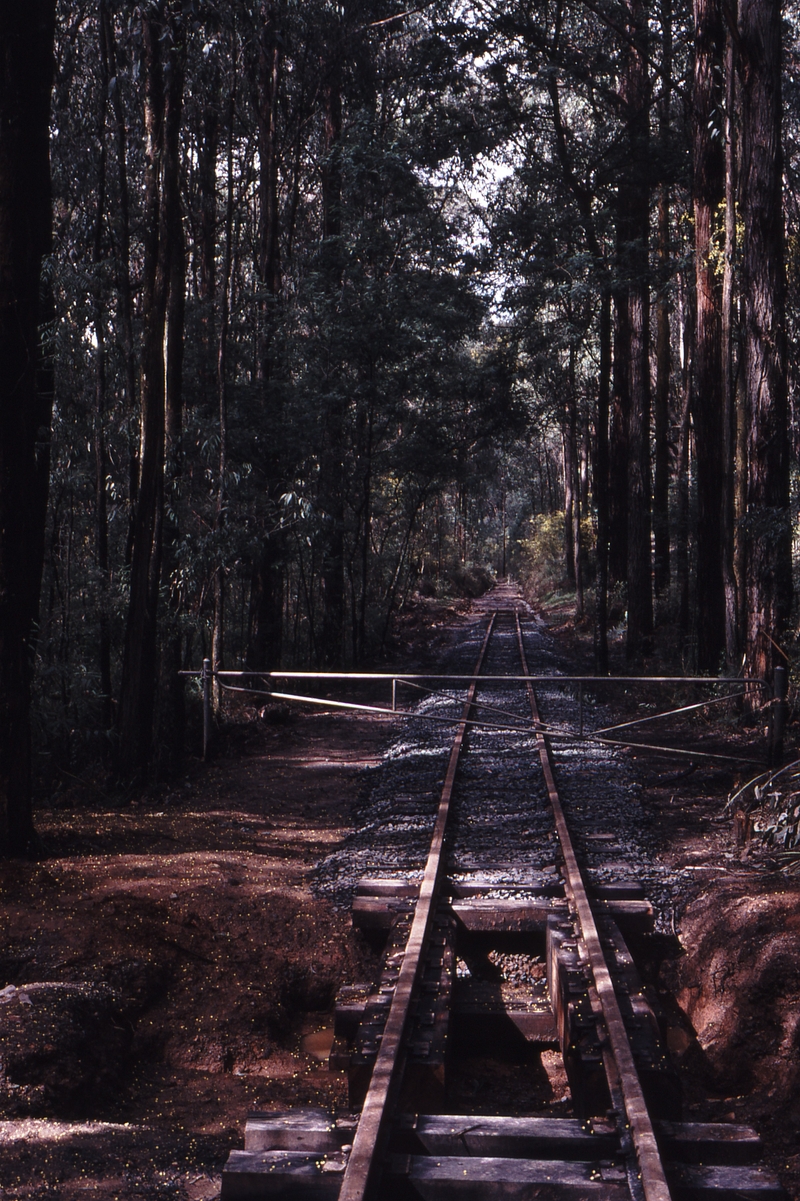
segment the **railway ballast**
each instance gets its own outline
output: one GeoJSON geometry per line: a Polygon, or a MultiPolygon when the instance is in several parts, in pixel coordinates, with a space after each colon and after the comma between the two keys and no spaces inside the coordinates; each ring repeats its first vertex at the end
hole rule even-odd
{"type": "Polygon", "coordinates": [[[341,904],[350,903],[354,923],[384,949],[379,977],[340,989],[330,1067],[346,1076],[349,1106],[339,1114],[312,1108],[250,1116],[243,1149],[232,1151],[223,1176],[223,1201],[274,1197],[366,1201],[418,1198],[443,1201],[491,1198],[632,1201],[775,1201],[786,1196],[774,1176],[760,1164],[759,1136],[745,1125],[684,1122],[680,1083],[665,1046],[665,1017],[637,969],[637,952],[656,924],[670,923],[674,885],[648,856],[648,836],[633,778],[619,754],[604,746],[579,747],[546,736],[575,726],[577,699],[557,683],[558,657],[511,589],[495,590],[487,617],[466,631],[451,666],[473,668],[467,696],[445,686],[423,698],[388,755],[353,838],[318,868],[317,887],[341,904]],[[457,702],[461,708],[453,738],[443,723],[428,721],[457,702]],[[527,677],[531,658],[539,675],[552,670],[554,681],[535,690],[527,677]]]}

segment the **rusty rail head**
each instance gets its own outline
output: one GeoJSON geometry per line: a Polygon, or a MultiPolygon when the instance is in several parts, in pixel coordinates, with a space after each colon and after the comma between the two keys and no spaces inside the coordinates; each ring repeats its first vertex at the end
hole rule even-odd
{"type": "Polygon", "coordinates": [[[451,750],[430,847],[409,937],[386,1023],[337,1201],[364,1201],[378,1182],[388,1125],[399,1084],[404,1053],[404,1043],[412,997],[440,888],[443,844],[456,773],[481,668],[495,619],[494,612],[490,618],[459,725],[451,750]]]}
{"type": "MultiPolygon", "coordinates": [[[[634,1060],[629,1040],[601,943],[558,793],[547,743],[542,727],[532,683],[529,678],[527,689],[542,767],[564,859],[565,891],[577,918],[589,961],[610,1047],[617,1069],[619,1086],[641,1175],[641,1184],[646,1201],[670,1201],[670,1193],[634,1060]]],[[[523,670],[527,676],[527,663],[519,618],[516,613],[516,630],[523,670]]]]}

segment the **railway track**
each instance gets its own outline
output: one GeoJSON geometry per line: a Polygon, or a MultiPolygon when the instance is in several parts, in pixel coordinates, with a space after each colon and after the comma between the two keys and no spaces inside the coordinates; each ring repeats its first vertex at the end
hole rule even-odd
{"type": "MultiPolygon", "coordinates": [[[[557,776],[581,776],[586,770],[565,751],[555,765],[530,680],[481,690],[481,675],[528,676],[527,632],[512,592],[487,617],[474,670],[450,747],[435,813],[425,812],[426,774],[417,789],[396,795],[396,809],[412,832],[427,831],[427,851],[385,858],[376,844],[370,860],[383,867],[360,878],[353,901],[353,922],[385,946],[380,979],[340,990],[330,1068],[346,1073],[350,1109],[339,1115],[311,1109],[253,1115],[247,1120],[244,1151],[232,1151],[223,1176],[222,1201],[275,1197],[365,1201],[527,1198],[675,1201],[764,1201],[786,1197],[774,1176],[759,1164],[760,1142],[754,1130],[736,1125],[682,1122],[680,1088],[664,1044],[665,1021],[636,970],[636,951],[653,926],[653,908],[626,859],[619,830],[609,832],[591,804],[591,776],[568,813],[557,788],[557,776]],[[503,1061],[502,1080],[462,1069],[477,1051],[503,1061]],[[563,1084],[569,1117],[544,1078],[544,1062],[563,1084]]],[[[544,691],[548,722],[562,720],[557,695],[544,691]]],[[[395,826],[385,823],[385,841],[391,843],[395,826]]]]}

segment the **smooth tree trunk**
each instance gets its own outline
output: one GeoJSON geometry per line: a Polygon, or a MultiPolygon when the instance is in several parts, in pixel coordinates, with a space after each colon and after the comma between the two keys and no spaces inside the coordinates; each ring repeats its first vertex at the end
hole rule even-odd
{"type": "MultiPolygon", "coordinates": [[[[656,315],[656,375],[654,397],[654,476],[653,499],[654,587],[656,597],[664,596],[669,591],[670,573],[669,484],[670,474],[669,421],[671,368],[671,341],[669,292],[671,256],[670,217],[670,190],[668,182],[663,177],[658,190],[657,219],[658,289],[655,297],[656,315]]],[[[658,104],[659,141],[662,158],[662,171],[666,171],[671,135],[672,8],[672,0],[663,0],[660,7],[662,34],[661,59],[661,93],[658,104]]]]}
{"type": "Polygon", "coordinates": [[[741,164],[740,197],[743,231],[742,271],[744,392],[748,410],[748,469],[747,508],[744,519],[746,536],[746,646],[749,674],[770,678],[789,615],[792,597],[785,310],[784,226],[782,196],[781,85],[781,6],[767,0],[739,0],[739,28],[741,96],[741,164]]]}
{"type": "MultiPolygon", "coordinates": [[[[626,290],[618,285],[614,288],[613,325],[613,364],[610,425],[609,462],[609,499],[608,556],[609,582],[612,586],[626,582],[628,557],[628,431],[630,404],[630,329],[626,290]]],[[[620,262],[623,253],[622,220],[621,215],[617,222],[617,257],[620,262]]]]}
{"type": "MultiPolygon", "coordinates": [[[[607,266],[595,225],[592,191],[577,178],[568,150],[567,131],[561,111],[558,83],[555,71],[548,74],[548,87],[553,118],[556,151],[565,181],[575,200],[584,230],[587,244],[601,282],[600,322],[599,326],[600,362],[596,424],[596,445],[594,471],[594,495],[597,512],[597,576],[595,630],[595,654],[598,671],[605,673],[608,669],[607,614],[609,571],[609,551],[611,536],[612,487],[609,477],[609,425],[611,386],[611,340],[612,336],[611,297],[607,266]]],[[[626,552],[627,540],[625,534],[614,542],[621,556],[626,552]]],[[[621,474],[624,479],[625,437],[618,443],[624,466],[621,474]]],[[[577,559],[580,563],[580,526],[577,527],[577,559]]],[[[624,520],[625,504],[623,500],[620,517],[618,503],[614,514],[624,520]]],[[[583,598],[581,594],[580,609],[583,612],[583,598]]],[[[558,16],[559,30],[561,9],[558,16]]],[[[624,564],[621,569],[624,579],[624,564]]]]}
{"type": "MultiPolygon", "coordinates": [[[[280,229],[279,163],[279,113],[283,40],[277,27],[274,6],[263,3],[256,72],[258,131],[260,166],[258,202],[258,270],[263,297],[259,320],[258,374],[266,405],[272,410],[274,430],[281,425],[280,392],[275,386],[278,323],[282,291],[282,267],[280,229]]],[[[280,665],[283,640],[284,542],[268,514],[265,525],[260,553],[256,555],[251,568],[247,655],[248,667],[264,669],[273,668],[280,665]]],[[[267,493],[275,500],[281,491],[280,446],[275,442],[264,468],[267,479],[267,493]]]]}
{"type": "Polygon", "coordinates": [[[49,146],[50,97],[53,74],[54,3],[50,0],[29,0],[24,4],[0,4],[0,856],[20,856],[33,851],[30,697],[34,641],[44,556],[44,533],[49,471],[49,438],[52,396],[41,388],[36,372],[42,366],[40,287],[42,260],[51,250],[52,227],[49,146]]]}
{"type": "MultiPolygon", "coordinates": [[[[224,667],[226,575],[223,548],[224,530],[226,522],[227,490],[228,420],[227,369],[233,253],[234,195],[235,85],[231,88],[228,111],[227,185],[224,230],[224,253],[222,270],[216,377],[218,410],[219,449],[215,525],[217,540],[217,562],[213,579],[212,667],[215,673],[224,667]]],[[[215,674],[213,688],[214,711],[220,711],[221,690],[215,674]]]]}
{"type": "Polygon", "coordinates": [[[681,405],[675,468],[676,484],[675,551],[676,580],[678,596],[678,628],[683,648],[688,646],[690,634],[690,465],[691,425],[695,321],[694,323],[694,289],[683,275],[681,279],[681,302],[680,306],[682,354],[681,405]]]}
{"type": "Polygon", "coordinates": [[[151,756],[158,655],[158,602],[162,554],[166,416],[165,359],[165,331],[171,269],[171,237],[179,195],[179,138],[183,83],[183,49],[171,41],[173,30],[167,25],[165,3],[141,11],[144,94],[145,168],[143,219],[142,339],[140,396],[141,422],[139,486],[134,518],[130,591],[125,640],[120,705],[118,771],[124,778],[144,778],[151,756]]]}
{"type": "Polygon", "coordinates": [[[609,666],[608,651],[609,499],[609,423],[611,379],[612,321],[610,291],[605,289],[601,297],[599,330],[600,350],[595,457],[593,480],[594,499],[597,517],[597,553],[595,664],[598,674],[607,674],[609,666]]]}
{"type": "Polygon", "coordinates": [[[202,394],[208,405],[212,404],[216,391],[216,370],[215,305],[217,278],[217,250],[218,216],[217,176],[222,100],[221,70],[218,55],[214,54],[205,65],[203,79],[203,99],[197,135],[198,228],[195,249],[197,261],[197,292],[200,305],[200,385],[202,394]]]}
{"type": "Polygon", "coordinates": [[[162,749],[167,758],[167,769],[170,775],[180,771],[183,760],[186,719],[184,682],[179,673],[184,666],[184,635],[181,627],[184,605],[182,590],[176,581],[181,531],[179,520],[183,471],[184,351],[186,303],[186,241],[182,216],[179,207],[175,205],[171,238],[170,278],[166,325],[165,403],[166,413],[165,472],[166,518],[164,524],[164,546],[162,564],[162,586],[169,596],[170,620],[161,658],[161,676],[164,699],[163,717],[160,727],[162,749]]]}
{"type": "Polygon", "coordinates": [[[111,643],[109,615],[109,544],[107,492],[108,454],[106,442],[107,376],[107,337],[102,272],[107,196],[107,158],[106,115],[109,75],[108,52],[101,21],[99,39],[100,60],[98,98],[97,133],[98,152],[95,215],[92,253],[93,273],[93,320],[96,344],[95,361],[95,404],[93,433],[95,468],[95,556],[99,579],[98,652],[101,699],[101,723],[104,730],[110,730],[113,724],[112,715],[111,643]]]}
{"type": "MultiPolygon", "coordinates": [[[[118,315],[119,336],[123,352],[126,406],[129,413],[135,412],[138,394],[133,315],[133,289],[131,279],[131,240],[130,197],[127,167],[127,128],[124,101],[119,81],[119,72],[112,11],[109,0],[99,0],[99,16],[102,47],[101,54],[107,59],[109,76],[117,81],[110,97],[114,120],[117,166],[118,188],[116,214],[118,315]]],[[[128,477],[129,481],[129,518],[124,561],[130,566],[133,547],[136,502],[139,484],[139,443],[132,438],[129,450],[128,477]]]]}
{"type": "Polygon", "coordinates": [[[694,0],[695,48],[693,91],[693,173],[692,177],[696,298],[695,383],[693,394],[693,418],[697,467],[697,559],[696,592],[698,645],[697,664],[700,671],[718,671],[725,648],[725,599],[723,573],[724,540],[723,535],[726,409],[722,385],[722,283],[713,252],[721,205],[724,199],[724,146],[721,119],[724,98],[719,85],[719,71],[724,58],[725,42],[721,0],[694,0]]]}
{"type": "MultiPolygon", "coordinates": [[[[733,31],[727,27],[725,53],[725,211],[721,330],[722,392],[723,402],[723,460],[722,531],[723,553],[722,565],[725,602],[725,645],[728,672],[733,673],[736,669],[741,638],[739,619],[739,588],[735,566],[736,544],[735,502],[737,486],[736,444],[737,440],[736,367],[734,349],[735,323],[736,187],[737,138],[735,116],[737,97],[733,31]]],[[[735,7],[731,16],[735,20],[735,7]]]]}
{"type": "Polygon", "coordinates": [[[565,569],[565,578],[568,585],[574,588],[576,584],[576,576],[574,550],[574,541],[575,511],[578,504],[578,499],[575,493],[577,444],[574,405],[568,402],[565,424],[562,433],[563,472],[565,504],[564,508],[563,549],[565,569]]]}
{"type": "MultiPolygon", "coordinates": [[[[322,640],[324,662],[329,666],[341,665],[344,659],[345,601],[345,558],[344,545],[345,487],[345,404],[338,373],[334,365],[328,376],[323,434],[324,443],[320,466],[320,502],[327,520],[327,531],[322,573],[323,599],[322,640]]],[[[340,240],[342,229],[342,185],[341,162],[342,109],[340,47],[334,44],[325,68],[322,88],[325,152],[322,174],[323,243],[321,251],[329,311],[332,318],[336,312],[342,276],[340,240]]]]}
{"type": "Polygon", "coordinates": [[[627,410],[627,577],[628,611],[626,654],[630,663],[638,664],[649,648],[653,625],[651,546],[650,391],[649,334],[649,88],[647,64],[646,16],[642,0],[627,0],[627,22],[632,42],[626,47],[621,92],[625,124],[625,143],[628,153],[618,194],[618,215],[622,285],[619,303],[621,314],[619,353],[626,357],[627,410]]]}
{"type": "Polygon", "coordinates": [[[569,374],[566,422],[563,439],[564,451],[565,517],[567,579],[576,591],[576,617],[582,620],[584,613],[583,577],[581,557],[581,537],[580,472],[578,442],[578,427],[575,370],[575,348],[572,344],[569,353],[569,374]]]}

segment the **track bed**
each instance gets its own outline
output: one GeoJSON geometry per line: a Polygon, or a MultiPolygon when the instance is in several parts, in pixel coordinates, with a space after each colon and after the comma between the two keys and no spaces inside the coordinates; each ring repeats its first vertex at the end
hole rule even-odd
{"type": "Polygon", "coordinates": [[[223,1177],[223,1201],[263,1197],[361,1199],[578,1198],[715,1199],[785,1197],[775,1178],[761,1166],[758,1134],[742,1125],[684,1123],[680,1085],[665,1048],[665,1021],[656,999],[644,987],[635,961],[658,916],[628,852],[642,832],[620,801],[620,762],[602,746],[578,753],[564,742],[553,755],[546,735],[576,726],[578,701],[554,683],[535,690],[525,679],[532,659],[539,676],[556,667],[534,624],[521,620],[519,599],[510,591],[492,594],[496,609],[460,648],[475,670],[468,690],[440,689],[418,704],[399,753],[390,761],[368,821],[349,847],[320,867],[319,886],[333,896],[351,896],[353,922],[384,949],[380,977],[346,986],[339,995],[330,1068],[346,1075],[349,1105],[341,1114],[309,1109],[251,1115],[246,1125],[244,1150],[232,1152],[223,1177]],[[442,715],[460,708],[450,746],[442,715]],[[518,676],[481,685],[480,679],[518,676]]]}

